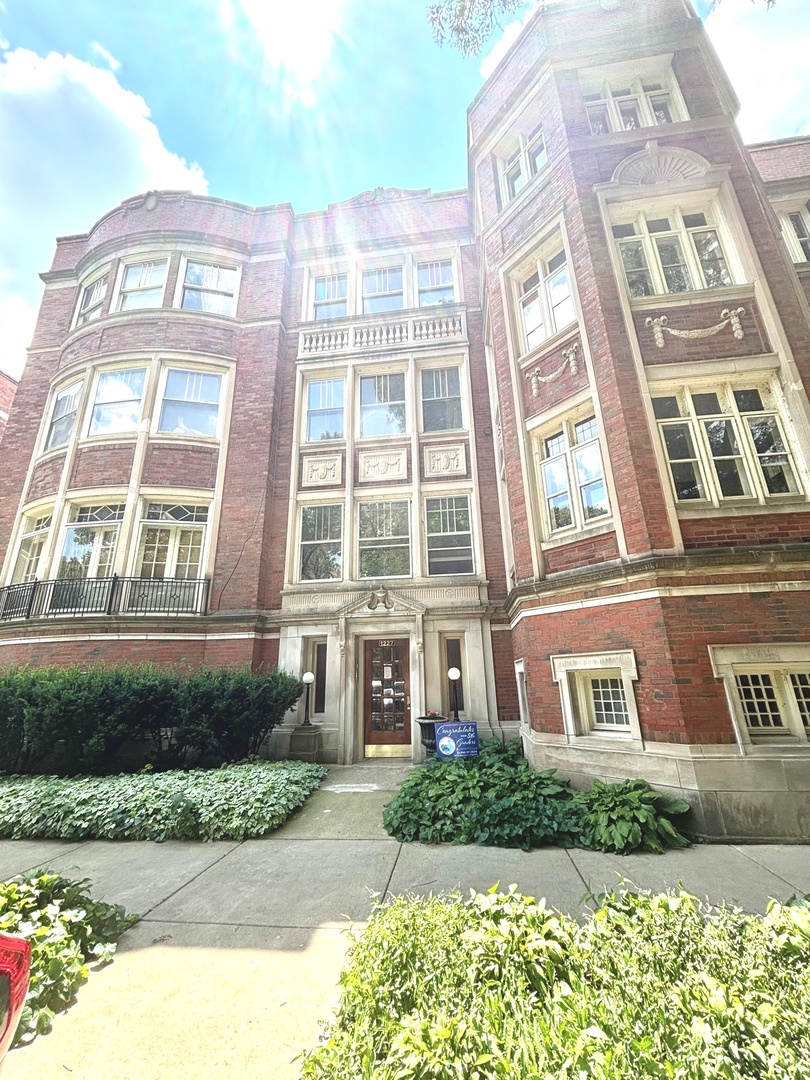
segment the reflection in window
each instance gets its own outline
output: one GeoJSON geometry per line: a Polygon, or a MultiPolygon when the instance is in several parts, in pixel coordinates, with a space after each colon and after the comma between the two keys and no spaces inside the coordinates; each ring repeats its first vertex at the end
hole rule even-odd
{"type": "Polygon", "coordinates": [[[465,495],[426,499],[425,510],[427,541],[428,575],[457,574],[468,574],[474,571],[469,505],[469,498],[465,495]]]}
{"type": "Polygon", "coordinates": [[[394,310],[399,310],[403,308],[403,274],[401,265],[388,268],[366,271],[362,275],[363,314],[370,314],[394,310]]]}
{"type": "Polygon", "coordinates": [[[423,428],[425,432],[452,430],[462,428],[462,421],[459,368],[455,366],[448,368],[423,369],[421,373],[423,428]]]}
{"type": "Polygon", "coordinates": [[[452,304],[454,300],[453,271],[451,260],[418,264],[418,294],[420,307],[443,304],[452,304]]]}
{"type": "Polygon", "coordinates": [[[314,301],[314,320],[324,320],[347,316],[347,274],[336,274],[315,278],[314,301]]]}
{"type": "Polygon", "coordinates": [[[237,272],[235,268],[188,260],[186,265],[181,302],[181,308],[230,316],[234,314],[234,301],[237,279],[237,272]]]}
{"type": "Polygon", "coordinates": [[[411,575],[409,504],[406,500],[360,504],[358,511],[359,549],[359,578],[383,578],[407,576],[411,575]]]}
{"type": "Polygon", "coordinates": [[[39,575],[39,566],[42,554],[52,521],[51,513],[27,516],[23,525],[24,531],[12,580],[14,584],[34,581],[39,575]]]}
{"type": "Polygon", "coordinates": [[[306,438],[308,442],[343,438],[344,430],[344,379],[313,380],[309,382],[307,388],[307,419],[306,438]]]}
{"type": "Polygon", "coordinates": [[[222,375],[176,369],[169,369],[167,376],[158,431],[176,434],[216,437],[217,425],[222,375]]]}
{"type": "Polygon", "coordinates": [[[604,477],[604,473],[595,416],[583,420],[565,422],[561,430],[543,440],[541,468],[545,498],[547,528],[551,533],[574,527],[583,528],[594,520],[608,516],[610,511],[604,477]]]}
{"type": "Polygon", "coordinates": [[[192,504],[149,503],[147,507],[139,544],[136,573],[139,578],[154,580],[172,579],[189,580],[199,579],[206,522],[208,518],[208,507],[192,504]]]}
{"type": "Polygon", "coordinates": [[[105,578],[111,575],[120,522],[124,515],[124,504],[99,504],[74,508],[66,534],[57,577],[78,579],[91,578],[105,578]]]}
{"type": "Polygon", "coordinates": [[[374,437],[404,433],[406,421],[405,398],[405,377],[403,373],[363,376],[360,380],[360,437],[374,437]]]}
{"type": "Polygon", "coordinates": [[[80,380],[58,392],[54,400],[52,416],[44,449],[49,450],[65,445],[70,441],[75,426],[78,406],[84,380],[80,380]]]}
{"type": "Polygon", "coordinates": [[[167,260],[148,262],[125,265],[118,302],[118,310],[129,310],[161,306],[167,266],[167,260]]]}
{"type": "Polygon", "coordinates": [[[523,279],[520,288],[521,295],[520,304],[524,336],[524,351],[529,352],[547,338],[572,323],[576,318],[565,251],[561,249],[549,258],[539,260],[533,273],[523,279]]]}
{"type": "Polygon", "coordinates": [[[342,531],[343,507],[339,504],[302,507],[301,526],[300,580],[319,580],[340,579],[342,575],[342,531]]]}
{"type": "Polygon", "coordinates": [[[89,435],[117,434],[136,430],[140,419],[141,403],[145,379],[145,368],[127,370],[116,370],[104,372],[99,376],[94,406],[92,411],[89,435]]]}
{"type": "Polygon", "coordinates": [[[102,314],[103,302],[106,294],[109,278],[108,272],[83,289],[77,321],[77,325],[82,325],[97,318],[102,314]]]}
{"type": "Polygon", "coordinates": [[[725,287],[733,283],[716,228],[710,227],[705,213],[689,214],[674,210],[665,216],[655,217],[650,214],[640,214],[631,221],[613,225],[613,235],[616,239],[630,297],[639,297],[725,287]]]}

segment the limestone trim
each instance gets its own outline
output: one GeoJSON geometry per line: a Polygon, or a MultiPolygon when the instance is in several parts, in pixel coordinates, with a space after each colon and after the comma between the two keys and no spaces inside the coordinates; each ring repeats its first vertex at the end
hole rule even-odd
{"type": "Polygon", "coordinates": [[[553,679],[559,685],[565,733],[567,742],[583,737],[611,744],[618,740],[632,744],[633,748],[643,752],[644,747],[633,686],[638,677],[634,650],[616,652],[552,655],[550,659],[553,679]],[[614,684],[620,681],[627,724],[617,724],[614,729],[599,725],[592,683],[594,679],[609,680],[614,684]]]}

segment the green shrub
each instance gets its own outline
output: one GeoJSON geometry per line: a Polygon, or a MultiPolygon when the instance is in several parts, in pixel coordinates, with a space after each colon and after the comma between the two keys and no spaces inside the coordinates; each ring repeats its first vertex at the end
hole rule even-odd
{"type": "Polygon", "coordinates": [[[37,777],[0,778],[0,839],[101,839],[134,840],[197,839],[203,840],[240,839],[262,835],[279,826],[318,787],[326,772],[323,766],[298,762],[259,762],[226,766],[215,770],[199,770],[81,778],[37,777]]]}
{"type": "Polygon", "coordinates": [[[596,781],[589,792],[573,792],[567,780],[556,777],[556,770],[533,771],[521,753],[519,742],[502,745],[494,740],[482,743],[480,757],[445,761],[431,759],[424,768],[411,772],[383,813],[383,825],[400,842],[477,844],[528,849],[544,844],[579,845],[624,854],[634,850],[659,851],[688,844],[672,825],[668,817],[686,812],[689,804],[652,791],[643,779],[608,785],[596,781]]]}
{"type": "Polygon", "coordinates": [[[139,918],[126,914],[124,908],[93,900],[88,894],[89,881],[72,881],[52,873],[39,872],[0,883],[0,930],[30,939],[32,947],[29,991],[14,1042],[29,1041],[49,1028],[55,1012],[69,1004],[79,988],[88,978],[89,964],[103,964],[110,961],[115,951],[117,938],[139,918]]]}
{"type": "Polygon", "coordinates": [[[544,904],[512,892],[462,900],[458,897],[398,898],[378,909],[351,949],[341,980],[341,1000],[328,1040],[303,1061],[304,1080],[586,1080],[807,1080],[810,1075],[810,907],[772,904],[766,917],[753,917],[735,909],[704,907],[686,893],[609,895],[584,923],[545,910],[544,904]]]}
{"type": "Polygon", "coordinates": [[[192,761],[211,764],[240,760],[257,753],[263,741],[299,698],[304,685],[296,678],[276,669],[255,674],[246,669],[213,669],[201,667],[186,672],[150,664],[98,664],[82,670],[79,666],[7,669],[0,671],[0,769],[9,773],[107,773],[114,771],[117,756],[124,743],[151,740],[153,760],[158,767],[178,767],[192,761]]]}

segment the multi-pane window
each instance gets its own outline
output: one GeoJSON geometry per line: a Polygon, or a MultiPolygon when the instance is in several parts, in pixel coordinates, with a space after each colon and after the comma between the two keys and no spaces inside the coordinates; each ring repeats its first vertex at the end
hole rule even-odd
{"type": "Polygon", "coordinates": [[[537,260],[534,270],[522,279],[519,287],[520,297],[519,301],[523,334],[523,351],[528,352],[560,330],[572,323],[576,317],[565,250],[558,250],[552,256],[537,260]]]}
{"type": "Polygon", "coordinates": [[[161,306],[167,267],[167,259],[127,264],[124,268],[118,300],[118,310],[129,310],[161,306]]]}
{"type": "Polygon", "coordinates": [[[419,307],[444,304],[452,304],[455,299],[453,279],[453,268],[451,260],[444,260],[419,264],[417,270],[418,294],[419,307]]]}
{"type": "Polygon", "coordinates": [[[423,430],[427,432],[453,430],[462,428],[462,416],[459,371],[459,367],[423,369],[421,373],[421,385],[423,430]]]}
{"type": "Polygon", "coordinates": [[[653,398],[653,409],[658,422],[676,497],[679,502],[706,502],[716,505],[732,499],[765,501],[771,497],[796,494],[800,491],[796,469],[772,393],[763,387],[733,388],[725,384],[711,391],[686,389],[653,398]]]}
{"type": "Polygon", "coordinates": [[[307,386],[307,402],[306,441],[311,442],[343,438],[344,432],[344,379],[311,380],[307,386]]]}
{"type": "Polygon", "coordinates": [[[404,305],[403,294],[403,272],[402,265],[366,271],[362,274],[362,314],[369,314],[402,309],[404,305]]]}
{"type": "Polygon", "coordinates": [[[12,579],[13,584],[30,582],[37,578],[42,554],[52,522],[52,514],[27,515],[23,526],[24,530],[12,579]]]}
{"type": "Polygon", "coordinates": [[[111,576],[120,521],[124,518],[125,504],[95,504],[73,508],[66,534],[57,574],[58,578],[105,578],[111,576]]]}
{"type": "Polygon", "coordinates": [[[109,281],[109,272],[107,272],[84,288],[82,293],[76,325],[82,325],[95,319],[101,315],[104,301],[109,281]]]}
{"type": "Polygon", "coordinates": [[[667,85],[661,82],[635,79],[628,86],[605,84],[600,90],[584,96],[591,134],[600,135],[613,131],[632,130],[645,127],[668,124],[686,117],[680,100],[667,85]]]}
{"type": "Polygon", "coordinates": [[[127,370],[115,370],[103,372],[99,376],[89,429],[89,435],[124,433],[136,430],[140,419],[141,405],[146,372],[143,368],[127,370]]]}
{"type": "Polygon", "coordinates": [[[208,517],[208,507],[194,504],[149,503],[146,508],[145,519],[142,525],[137,557],[136,574],[143,579],[158,580],[170,579],[191,580],[199,579],[206,524],[208,517]]]}
{"type": "Polygon", "coordinates": [[[594,730],[630,730],[630,720],[626,697],[622,678],[618,675],[601,674],[597,676],[590,676],[588,680],[594,730]]]}
{"type": "Polygon", "coordinates": [[[361,503],[358,508],[359,555],[358,577],[363,578],[383,578],[411,576],[410,539],[410,510],[408,500],[361,503]]]}
{"type": "Polygon", "coordinates": [[[614,224],[613,228],[630,296],[639,297],[717,288],[732,285],[732,279],[717,229],[703,212],[689,213],[673,208],[665,213],[651,212],[638,214],[632,220],[614,224]]]}
{"type": "Polygon", "coordinates": [[[592,416],[578,421],[566,421],[561,428],[542,440],[540,466],[542,475],[546,524],[550,534],[573,528],[581,529],[610,513],[596,419],[592,416]]]}
{"type": "Polygon", "coordinates": [[[765,741],[780,737],[796,738],[802,741],[810,739],[810,664],[802,670],[775,668],[754,670],[735,668],[734,677],[738,697],[749,736],[756,741],[765,741]]]}
{"type": "Polygon", "coordinates": [[[503,166],[503,180],[505,201],[512,201],[531,179],[540,172],[546,163],[547,155],[542,128],[539,124],[527,135],[519,134],[519,146],[505,162],[503,166]]]}
{"type": "Polygon", "coordinates": [[[210,263],[193,261],[189,259],[186,264],[183,282],[180,306],[184,309],[215,313],[221,315],[230,316],[234,314],[234,302],[238,276],[237,269],[210,263]]]}
{"type": "Polygon", "coordinates": [[[802,207],[783,216],[783,233],[794,262],[810,262],[810,210],[806,207],[802,207]]]}
{"type": "Polygon", "coordinates": [[[426,499],[425,507],[428,571],[428,575],[459,574],[471,574],[474,569],[469,503],[468,495],[426,499]]]}
{"type": "Polygon", "coordinates": [[[343,508],[339,503],[330,505],[308,506],[302,508],[301,517],[300,580],[319,580],[340,579],[342,575],[342,566],[343,508]]]}
{"type": "Polygon", "coordinates": [[[176,434],[216,437],[222,375],[181,369],[168,369],[159,422],[159,431],[176,434]]]}
{"type": "Polygon", "coordinates": [[[59,391],[55,396],[52,414],[44,449],[47,451],[64,445],[69,442],[74,430],[83,381],[79,380],[59,391]]]}
{"type": "Polygon", "coordinates": [[[361,377],[360,382],[360,437],[372,437],[403,433],[406,426],[405,383],[404,372],[361,377]]]}
{"type": "Polygon", "coordinates": [[[315,278],[314,287],[314,317],[316,321],[344,317],[347,313],[347,274],[335,274],[315,278]]]}

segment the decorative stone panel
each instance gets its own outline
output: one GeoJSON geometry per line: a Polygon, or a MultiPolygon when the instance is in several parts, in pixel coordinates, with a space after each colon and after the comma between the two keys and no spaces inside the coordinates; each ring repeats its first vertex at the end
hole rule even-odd
{"type": "Polygon", "coordinates": [[[338,486],[342,481],[342,458],[340,454],[332,455],[305,455],[302,460],[303,465],[301,487],[310,487],[334,484],[338,486]]]}
{"type": "Polygon", "coordinates": [[[407,479],[407,452],[405,448],[379,451],[360,451],[359,456],[359,482],[376,482],[407,479]]]}
{"type": "Polygon", "coordinates": [[[461,443],[456,445],[428,446],[424,448],[424,463],[426,479],[448,476],[465,476],[467,470],[465,444],[461,443]]]}

